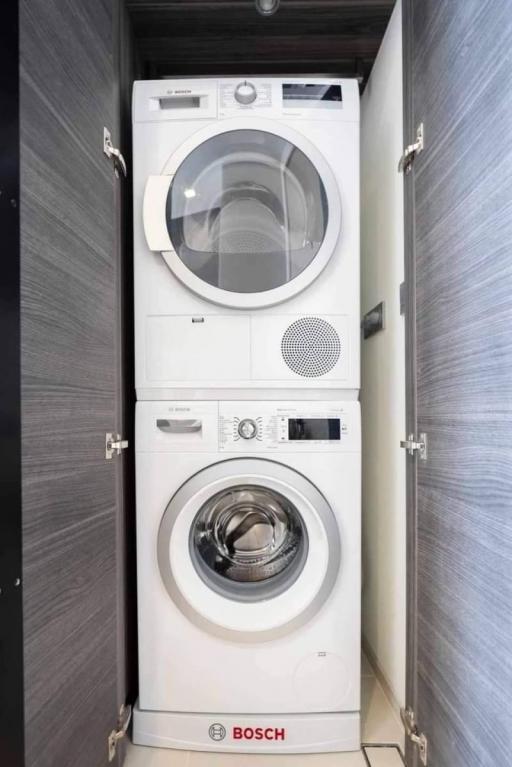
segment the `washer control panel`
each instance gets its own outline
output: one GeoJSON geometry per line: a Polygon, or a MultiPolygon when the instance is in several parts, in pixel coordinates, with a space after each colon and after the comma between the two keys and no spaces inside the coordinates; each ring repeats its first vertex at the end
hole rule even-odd
{"type": "Polygon", "coordinates": [[[250,454],[264,452],[298,453],[337,452],[359,452],[361,439],[360,414],[359,402],[353,401],[314,402],[239,401],[139,401],[136,408],[136,452],[172,452],[183,453],[194,452],[250,454]]]}
{"type": "Polygon", "coordinates": [[[358,443],[359,438],[358,403],[335,403],[297,402],[297,404],[268,402],[219,402],[219,450],[229,452],[277,451],[308,452],[335,452],[349,449],[354,440],[358,443]]]}

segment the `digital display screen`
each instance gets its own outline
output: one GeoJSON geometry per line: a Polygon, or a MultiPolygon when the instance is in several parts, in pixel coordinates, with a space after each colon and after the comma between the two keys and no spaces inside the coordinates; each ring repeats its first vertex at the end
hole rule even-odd
{"type": "Polygon", "coordinates": [[[292,100],[297,101],[311,101],[338,102],[342,102],[342,92],[341,85],[305,83],[291,83],[287,84],[283,84],[283,100],[288,101],[292,100]]]}
{"type": "Polygon", "coordinates": [[[323,440],[328,441],[340,440],[340,420],[336,418],[296,418],[288,420],[288,439],[291,441],[323,440]]]}

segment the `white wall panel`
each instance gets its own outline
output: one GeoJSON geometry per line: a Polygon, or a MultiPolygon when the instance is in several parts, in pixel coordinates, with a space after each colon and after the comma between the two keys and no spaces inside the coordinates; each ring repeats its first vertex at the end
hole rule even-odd
{"type": "Polygon", "coordinates": [[[363,635],[396,700],[403,706],[405,694],[405,561],[405,454],[399,447],[405,428],[404,320],[400,314],[399,287],[403,279],[403,181],[397,170],[397,163],[402,151],[402,59],[401,4],[398,0],[362,100],[361,109],[361,204],[362,310],[363,314],[381,301],[385,302],[385,329],[362,343],[363,473],[363,550],[364,574],[363,597],[363,635]]]}

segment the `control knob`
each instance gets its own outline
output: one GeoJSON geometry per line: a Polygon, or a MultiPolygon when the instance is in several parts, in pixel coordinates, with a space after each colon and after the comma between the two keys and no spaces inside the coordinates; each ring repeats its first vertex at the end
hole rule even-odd
{"type": "Polygon", "coordinates": [[[241,437],[246,440],[254,438],[257,434],[258,429],[255,421],[251,419],[247,418],[242,420],[241,420],[238,426],[238,432],[241,437]]]}
{"type": "Polygon", "coordinates": [[[237,102],[243,105],[248,105],[252,103],[256,100],[257,96],[257,92],[255,86],[251,83],[244,81],[236,86],[234,96],[237,102]]]}

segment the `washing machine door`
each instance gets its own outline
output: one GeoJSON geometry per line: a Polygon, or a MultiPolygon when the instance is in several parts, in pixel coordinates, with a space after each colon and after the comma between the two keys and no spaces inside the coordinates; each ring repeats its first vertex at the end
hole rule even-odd
{"type": "Polygon", "coordinates": [[[158,562],[163,582],[170,596],[188,618],[211,632],[247,641],[278,636],[308,621],[326,600],[339,573],[340,561],[340,539],[335,517],[325,498],[315,486],[301,474],[282,464],[262,459],[233,459],[215,464],[197,473],[179,489],[167,506],[160,526],[158,540],[158,562]]]}
{"type": "Polygon", "coordinates": [[[267,121],[231,120],[208,128],[196,134],[167,164],[162,176],[150,176],[146,185],[143,209],[145,231],[150,250],[161,251],[172,272],[187,286],[205,299],[227,306],[241,308],[263,307],[284,301],[308,286],[324,268],[332,255],[340,232],[341,208],[337,186],[333,173],[318,149],[292,129],[267,121]]]}

